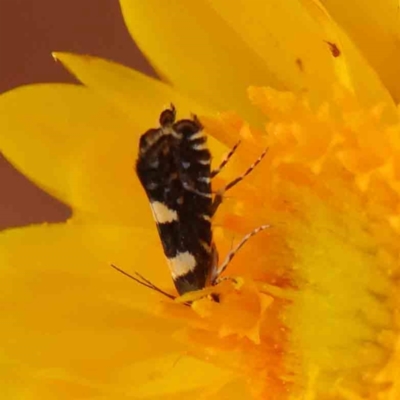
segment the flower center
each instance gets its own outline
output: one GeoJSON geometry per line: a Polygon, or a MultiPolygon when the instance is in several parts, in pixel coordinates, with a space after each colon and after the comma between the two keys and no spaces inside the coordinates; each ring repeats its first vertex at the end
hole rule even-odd
{"type": "MultiPolygon", "coordinates": [[[[270,230],[254,237],[231,264],[226,274],[236,278],[194,295],[192,307],[178,313],[188,320],[188,330],[184,337],[195,346],[192,354],[230,369],[236,375],[245,376],[256,398],[282,399],[378,399],[380,395],[399,393],[393,382],[395,375],[394,365],[399,355],[395,350],[398,334],[396,281],[399,271],[398,265],[400,221],[397,216],[400,203],[400,187],[397,176],[397,155],[400,148],[400,126],[384,126],[380,119],[379,109],[364,112],[352,97],[340,91],[336,101],[315,111],[311,110],[306,101],[291,94],[252,88],[249,97],[268,115],[267,132],[252,129],[238,119],[230,116],[204,123],[210,134],[231,145],[241,136],[244,142],[232,169],[239,172],[268,145],[269,151],[266,159],[247,181],[231,192],[233,199],[226,199],[215,224],[225,227],[214,231],[220,252],[230,250],[232,233],[239,236],[264,223],[273,225],[270,230]],[[211,292],[219,294],[219,304],[204,295],[211,292]]],[[[177,315],[175,305],[167,308],[167,313],[177,315]]]]}

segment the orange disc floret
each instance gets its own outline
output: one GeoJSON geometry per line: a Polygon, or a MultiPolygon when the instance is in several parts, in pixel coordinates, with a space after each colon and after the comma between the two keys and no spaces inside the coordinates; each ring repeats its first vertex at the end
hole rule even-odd
{"type": "MultiPolygon", "coordinates": [[[[243,143],[230,167],[231,176],[241,173],[247,164],[268,145],[269,149],[266,158],[248,179],[230,193],[217,217],[215,239],[221,254],[230,250],[233,237],[242,235],[258,225],[266,223],[272,225],[269,230],[252,238],[235,258],[225,274],[231,278],[214,287],[190,294],[191,308],[187,307],[184,312],[188,322],[187,333],[181,337],[192,344],[193,354],[230,370],[247,381],[255,398],[267,399],[395,399],[399,390],[395,376],[398,371],[399,296],[396,289],[399,272],[400,240],[398,152],[400,124],[390,124],[383,119],[384,107],[378,106],[370,110],[362,109],[352,95],[343,90],[336,90],[334,100],[314,110],[304,96],[278,92],[269,88],[250,88],[250,99],[265,113],[268,120],[265,131],[252,128],[231,113],[205,122],[207,130],[218,139],[230,145],[241,139],[243,143]],[[218,294],[219,303],[209,296],[218,294]]],[[[225,178],[220,178],[216,185],[223,186],[225,178]]],[[[165,312],[170,313],[173,307],[166,306],[165,312]]]]}

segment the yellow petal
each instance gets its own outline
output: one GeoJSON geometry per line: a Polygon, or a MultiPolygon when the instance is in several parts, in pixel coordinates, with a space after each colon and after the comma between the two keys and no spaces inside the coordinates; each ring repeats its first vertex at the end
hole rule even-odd
{"type": "MultiPolygon", "coordinates": [[[[135,362],[141,367],[145,360],[169,357],[175,361],[182,353],[182,348],[171,336],[180,324],[155,318],[146,311],[146,305],[153,294],[111,269],[103,253],[97,250],[102,247],[101,234],[96,242],[89,242],[82,226],[64,225],[48,225],[5,231],[0,236],[1,289],[0,298],[2,313],[0,332],[1,375],[6,372],[10,380],[0,382],[0,393],[12,393],[15,398],[28,389],[26,398],[41,398],[39,394],[54,392],[49,398],[61,398],[64,389],[74,399],[73,393],[111,391],[132,392],[133,377],[127,372],[133,370],[135,362]],[[19,385],[22,379],[27,385],[19,385]]],[[[131,231],[131,247],[129,252],[133,265],[144,267],[145,254],[153,255],[146,246],[147,241],[137,232],[131,231]]],[[[146,385],[152,380],[150,364],[144,381],[136,379],[134,386],[146,385]]],[[[159,372],[154,366],[153,373],[168,372],[173,364],[159,372]]],[[[145,378],[143,369],[140,378],[145,378]]]]}
{"type": "Polygon", "coordinates": [[[212,105],[219,110],[237,110],[249,120],[260,121],[259,115],[250,105],[245,94],[246,88],[251,84],[273,85],[274,87],[283,88],[279,75],[269,70],[268,66],[243,40],[240,33],[235,32],[212,8],[205,0],[190,2],[179,0],[168,4],[161,0],[146,1],[120,0],[124,17],[129,30],[135,41],[163,77],[179,90],[212,105]]]}
{"type": "Polygon", "coordinates": [[[124,380],[133,379],[132,386],[128,393],[138,397],[170,395],[178,393],[182,395],[194,390],[201,392],[215,392],[229,381],[232,375],[230,372],[204,362],[182,354],[173,354],[155,359],[150,358],[143,362],[134,364],[131,371],[126,370],[126,376],[121,376],[124,380]],[[153,372],[152,376],[148,376],[151,369],[153,372]],[[187,375],[191,376],[186,379],[181,378],[187,375]]]}
{"type": "MultiPolygon", "coordinates": [[[[7,230],[1,233],[1,247],[0,258],[3,273],[7,276],[28,280],[40,273],[41,278],[36,284],[47,289],[43,292],[58,294],[56,287],[64,284],[61,282],[70,279],[72,283],[75,279],[85,280],[86,290],[91,289],[95,291],[95,296],[114,296],[114,299],[124,303],[126,299],[134,300],[142,310],[147,310],[146,301],[156,294],[130,280],[110,267],[111,262],[128,272],[138,271],[161,286],[165,283],[169,288],[173,286],[168,273],[162,250],[154,251],[160,247],[157,235],[151,235],[146,230],[134,228],[125,228],[103,225],[92,226],[82,225],[75,225],[70,222],[67,224],[34,226],[22,229],[7,230]],[[23,273],[20,273],[23,266],[23,273]]],[[[8,288],[4,288],[3,294],[8,293],[8,288]]],[[[10,287],[10,294],[15,289],[10,287]]],[[[77,286],[77,290],[84,289],[77,286]]]]}
{"type": "Polygon", "coordinates": [[[173,103],[178,110],[178,117],[192,113],[201,114],[209,114],[211,110],[200,103],[178,93],[178,91],[162,82],[146,76],[141,73],[117,63],[96,57],[69,53],[56,53],[52,55],[59,61],[86,86],[125,113],[139,131],[129,133],[135,136],[136,141],[139,135],[149,128],[149,123],[157,124],[159,115],[161,110],[173,103]]]}
{"type": "Polygon", "coordinates": [[[2,282],[8,284],[1,290],[2,316],[2,328],[0,332],[2,364],[8,376],[17,382],[24,378],[26,383],[22,389],[20,385],[0,381],[1,392],[15,396],[26,392],[26,398],[38,399],[55,398],[73,398],[84,395],[97,398],[131,398],[173,398],[174,393],[187,394],[206,393],[211,395],[223,388],[231,380],[232,373],[190,357],[172,337],[178,325],[172,321],[152,317],[137,308],[142,289],[124,276],[116,274],[102,259],[107,259],[107,247],[103,241],[118,234],[120,246],[116,246],[115,255],[119,252],[130,258],[133,264],[135,257],[143,263],[147,258],[153,269],[157,270],[156,261],[149,250],[156,246],[144,234],[131,230],[125,239],[122,233],[107,227],[93,227],[75,226],[70,223],[66,225],[47,225],[2,232],[1,243],[2,282]],[[90,247],[89,230],[93,235],[96,231],[100,232],[96,241],[90,247]],[[181,381],[183,371],[190,371],[190,380],[181,381]],[[129,237],[131,241],[130,252],[126,247],[129,237]],[[26,348],[39,350],[26,352],[26,348]]]}
{"type": "MultiPolygon", "coordinates": [[[[0,100],[2,143],[2,150],[10,161],[37,184],[72,206],[75,218],[109,221],[123,223],[138,222],[143,215],[147,215],[149,208],[146,199],[133,170],[136,154],[138,138],[142,131],[119,110],[88,89],[74,85],[39,85],[20,88],[3,95],[0,100]],[[138,200],[133,208],[132,202],[137,196],[138,200]]],[[[151,217],[143,220],[151,222],[151,217]]]]}
{"type": "MultiPolygon", "coordinates": [[[[154,221],[151,220],[151,229],[142,229],[137,227],[96,224],[82,225],[79,230],[80,240],[92,249],[95,257],[100,261],[109,267],[112,264],[129,273],[133,274],[137,272],[144,276],[158,286],[169,292],[176,294],[168,268],[154,221]]],[[[111,272],[116,280],[122,280],[127,284],[128,292],[124,292],[119,288],[114,295],[122,301],[127,301],[132,300],[132,289],[139,295],[135,297],[136,302],[140,302],[144,309],[148,309],[145,303],[149,297],[143,298],[143,295],[155,294],[154,298],[159,299],[164,299],[160,295],[138,285],[124,276],[109,268],[105,269],[108,276],[111,272]]]]}
{"type": "Polygon", "coordinates": [[[355,92],[364,106],[370,106],[380,102],[387,103],[393,107],[391,111],[394,115],[394,107],[391,97],[368,62],[361,56],[356,48],[342,30],[329,15],[318,0],[302,0],[255,2],[217,0],[210,2],[213,6],[235,31],[239,33],[248,46],[260,57],[270,70],[282,80],[286,87],[293,91],[306,91],[311,99],[320,102],[330,95],[333,82],[338,82],[355,92]]]}
{"type": "Polygon", "coordinates": [[[68,178],[72,164],[81,169],[79,156],[87,152],[87,142],[91,142],[100,136],[118,129],[120,125],[116,115],[105,102],[83,87],[74,85],[52,84],[54,85],[35,85],[22,87],[0,95],[0,149],[13,164],[36,183],[47,191],[70,204],[75,205],[71,195],[71,183],[68,178]],[[107,120],[98,116],[109,116],[107,120]]]}
{"type": "Polygon", "coordinates": [[[379,4],[373,1],[355,0],[347,2],[331,0],[321,0],[331,15],[346,32],[353,41],[362,52],[365,57],[378,74],[380,78],[390,92],[396,103],[400,102],[400,81],[398,78],[400,66],[400,33],[399,6],[398,2],[390,0],[379,1],[379,4]]]}

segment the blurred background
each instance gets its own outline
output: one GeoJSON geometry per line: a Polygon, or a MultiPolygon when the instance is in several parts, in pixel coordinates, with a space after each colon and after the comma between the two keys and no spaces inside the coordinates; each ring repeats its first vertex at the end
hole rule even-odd
{"type": "MultiPolygon", "coordinates": [[[[95,55],[113,60],[125,64],[152,76],[157,76],[130,37],[124,24],[118,0],[0,0],[0,94],[19,86],[35,83],[52,82],[77,82],[63,68],[59,63],[55,63],[51,56],[51,51],[68,51],[95,55]]],[[[71,215],[71,209],[42,191],[16,170],[0,152],[0,229],[25,225],[33,223],[63,221],[71,215]]]]}

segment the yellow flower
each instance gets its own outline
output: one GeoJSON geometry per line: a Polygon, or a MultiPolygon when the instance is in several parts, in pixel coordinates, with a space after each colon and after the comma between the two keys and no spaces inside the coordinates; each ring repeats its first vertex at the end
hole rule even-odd
{"type": "Polygon", "coordinates": [[[41,399],[192,399],[349,400],[396,400],[400,399],[399,280],[400,123],[396,106],[400,93],[397,77],[400,61],[397,5],[385,0],[376,3],[357,0],[350,2],[306,0],[255,2],[229,2],[222,0],[188,2],[180,0],[174,2],[120,0],[125,20],[134,38],[167,83],[155,81],[129,69],[98,58],[56,53],[56,57],[81,80],[84,86],[55,84],[22,87],[0,96],[1,149],[18,168],[40,186],[73,207],[73,217],[65,224],[44,225],[6,231],[1,234],[1,392],[4,398],[41,399]],[[270,223],[273,228],[254,237],[233,260],[226,274],[236,277],[211,289],[222,296],[218,304],[195,292],[183,298],[196,299],[191,307],[167,300],[115,272],[109,266],[112,262],[128,272],[136,270],[167,291],[173,289],[147,200],[132,169],[139,135],[154,124],[162,107],[174,102],[181,117],[196,111],[213,139],[209,143],[216,160],[241,136],[242,145],[217,185],[240,173],[268,146],[268,155],[250,177],[232,190],[215,219],[215,236],[220,255],[229,251],[231,242],[260,224],[270,223]]]}

